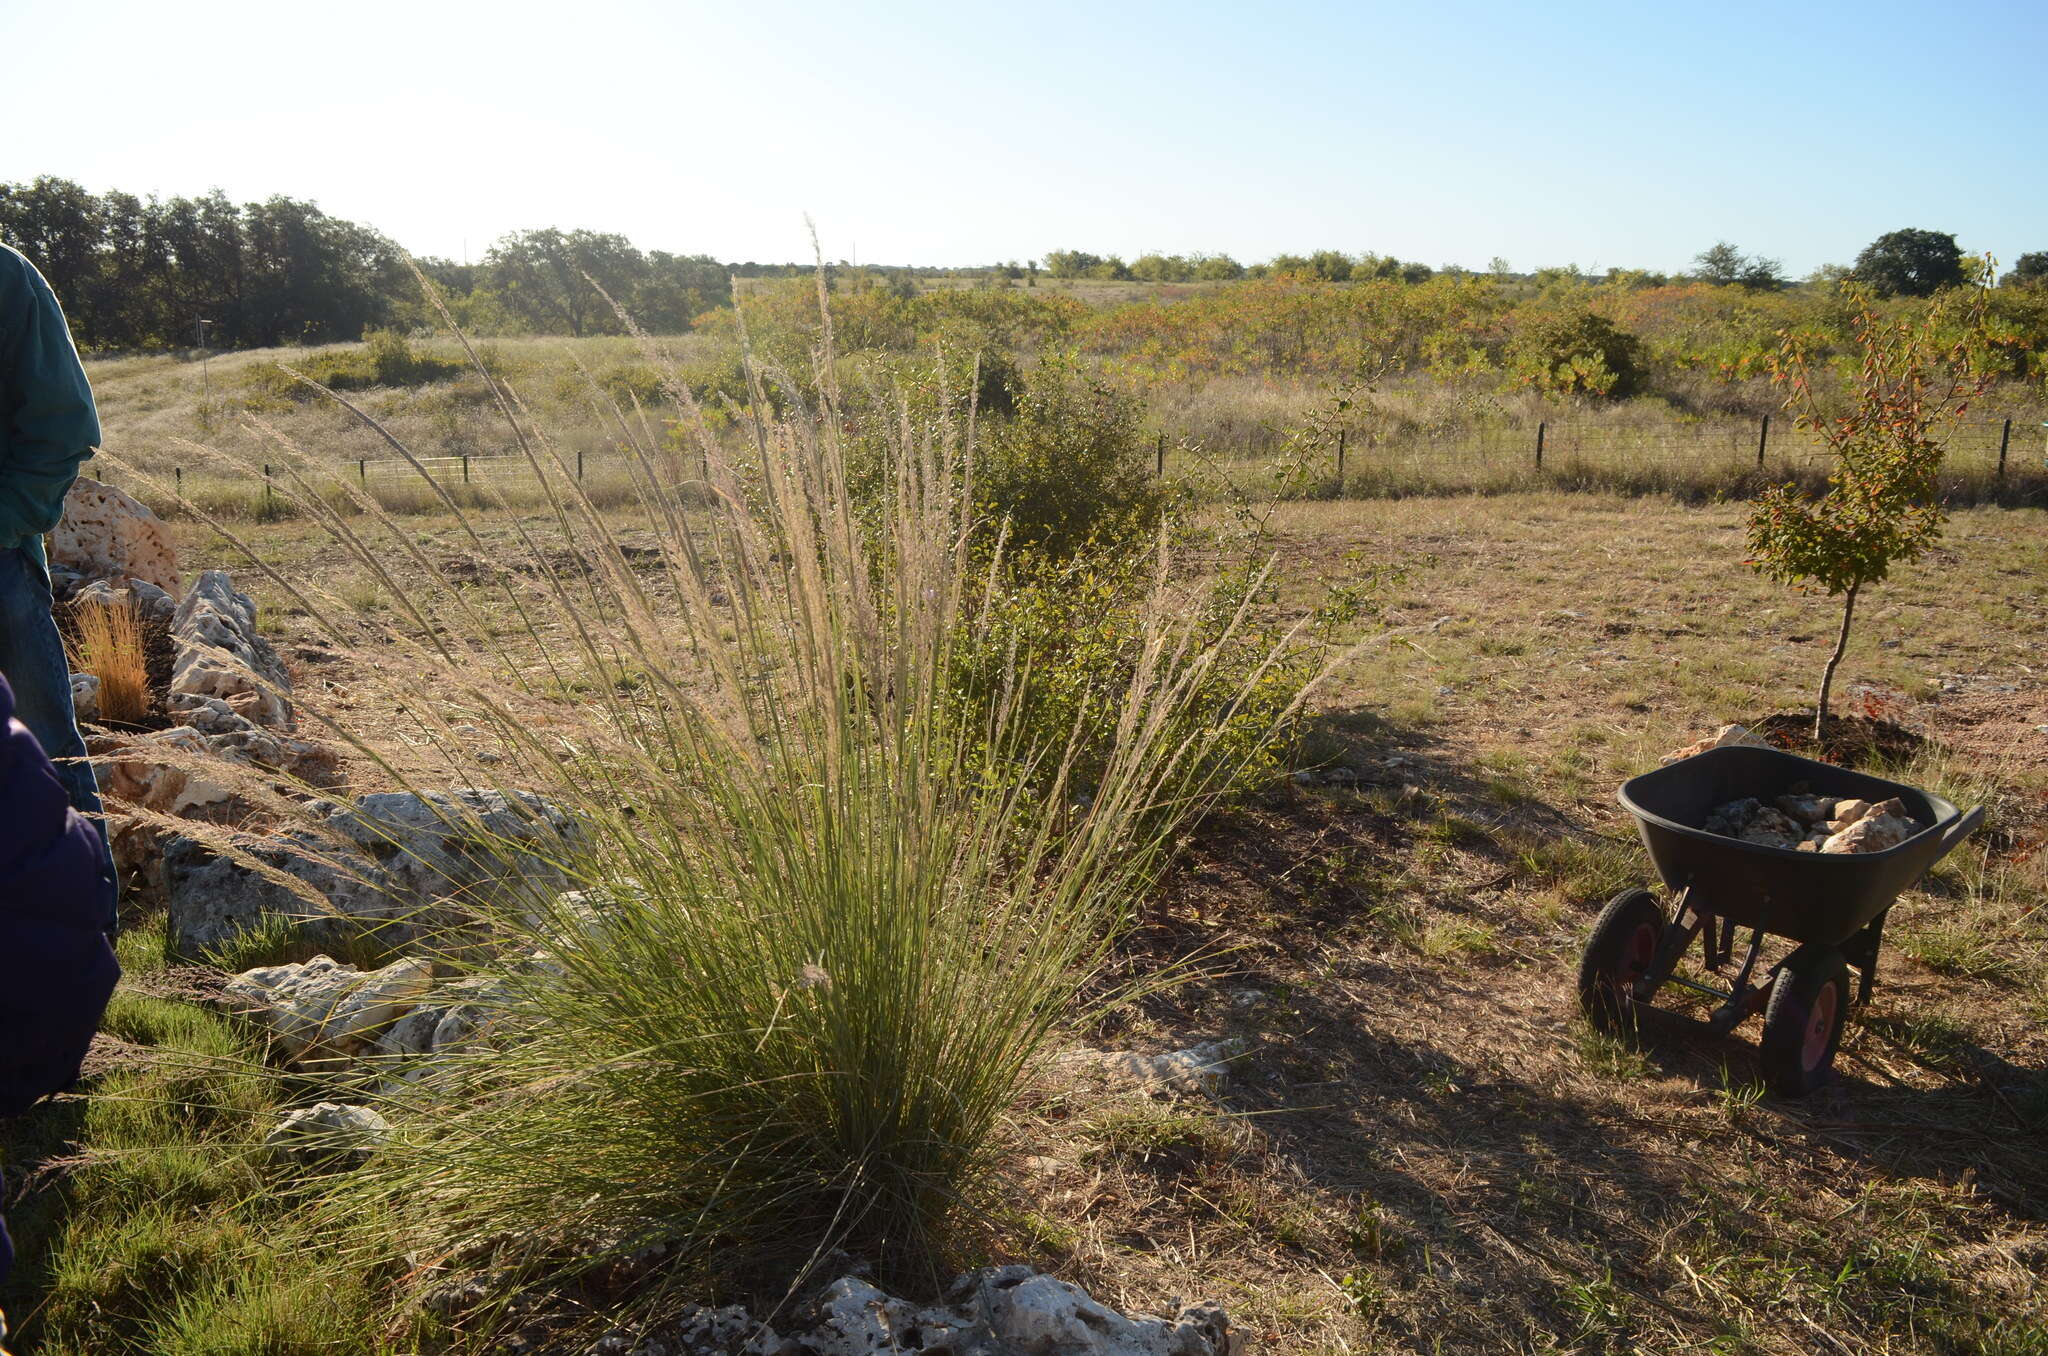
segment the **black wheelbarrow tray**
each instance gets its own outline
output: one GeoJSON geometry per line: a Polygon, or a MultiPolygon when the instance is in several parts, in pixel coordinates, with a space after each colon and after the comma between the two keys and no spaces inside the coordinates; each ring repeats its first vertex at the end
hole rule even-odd
{"type": "Polygon", "coordinates": [[[1669,908],[1649,889],[1627,889],[1607,904],[1586,943],[1579,975],[1579,999],[1588,1019],[1603,1030],[1633,1030],[1639,1013],[1667,981],[1720,1000],[1707,1025],[1724,1035],[1759,1010],[1766,1014],[1759,1056],[1766,1085],[1781,1096],[1803,1096],[1827,1080],[1850,1002],[1848,966],[1859,969],[1858,1004],[1870,998],[1886,914],[1896,900],[1982,822],[1982,808],[1966,811],[1916,788],[1765,747],[1718,747],[1631,779],[1618,791],[1672,900],[1669,908]],[[1707,832],[1699,826],[1724,803],[1754,796],[1767,804],[1800,783],[1813,795],[1878,802],[1896,797],[1925,829],[1886,850],[1864,854],[1822,854],[1756,844],[1707,832]],[[1751,930],[1741,965],[1726,989],[1677,976],[1675,970],[1696,937],[1701,940],[1706,970],[1717,977],[1732,963],[1737,929],[1751,930]],[[1798,943],[1757,982],[1754,977],[1766,935],[1798,943]]]}

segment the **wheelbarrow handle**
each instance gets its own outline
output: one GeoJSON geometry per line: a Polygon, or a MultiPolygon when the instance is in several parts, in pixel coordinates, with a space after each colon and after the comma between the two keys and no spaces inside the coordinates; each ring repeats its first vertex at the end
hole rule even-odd
{"type": "Polygon", "coordinates": [[[1981,824],[1985,815],[1984,807],[1978,806],[1961,815],[1943,832],[1940,842],[1942,857],[1946,855],[1981,824]]]}

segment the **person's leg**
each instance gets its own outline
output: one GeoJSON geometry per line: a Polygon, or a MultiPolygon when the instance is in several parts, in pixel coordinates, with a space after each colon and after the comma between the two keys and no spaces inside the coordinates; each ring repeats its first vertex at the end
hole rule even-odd
{"type": "Polygon", "coordinates": [[[101,840],[103,873],[111,880],[118,880],[108,846],[96,778],[75,720],[71,697],[69,664],[52,611],[50,583],[39,537],[26,547],[0,551],[0,668],[15,696],[15,714],[51,758],[73,806],[94,822],[101,840]]]}

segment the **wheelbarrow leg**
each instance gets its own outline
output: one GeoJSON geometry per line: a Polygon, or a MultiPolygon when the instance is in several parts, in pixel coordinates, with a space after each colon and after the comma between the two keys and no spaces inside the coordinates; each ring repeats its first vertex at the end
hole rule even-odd
{"type": "Polygon", "coordinates": [[[1737,926],[1733,919],[1723,917],[1717,933],[1710,933],[1708,941],[1707,969],[1717,972],[1732,959],[1732,948],[1737,926]]]}
{"type": "Polygon", "coordinates": [[[1682,890],[1674,902],[1673,925],[1665,929],[1650,964],[1634,983],[1631,995],[1636,1002],[1647,1003],[1663,983],[1671,977],[1680,959],[1705,924],[1711,939],[1711,918],[1690,907],[1689,890],[1682,890]]]}
{"type": "Polygon", "coordinates": [[[1846,959],[1859,970],[1856,1001],[1859,1006],[1868,1003],[1874,985],[1884,925],[1889,913],[1889,906],[1842,946],[1842,950],[1846,959]]]}
{"type": "Polygon", "coordinates": [[[1762,1005],[1761,997],[1767,990],[1751,986],[1750,979],[1760,954],[1764,934],[1762,928],[1756,928],[1752,932],[1743,964],[1731,987],[1728,997],[1711,1015],[1708,1026],[1717,1034],[1726,1034],[1742,1022],[1762,1005]]]}

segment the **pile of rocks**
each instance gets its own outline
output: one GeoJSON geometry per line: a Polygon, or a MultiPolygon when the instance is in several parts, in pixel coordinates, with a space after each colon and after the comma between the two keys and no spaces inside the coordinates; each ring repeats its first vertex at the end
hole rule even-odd
{"type": "Polygon", "coordinates": [[[442,949],[451,949],[478,909],[525,903],[562,891],[569,883],[560,864],[583,843],[583,827],[563,808],[534,793],[458,787],[447,791],[378,793],[351,802],[308,801],[295,827],[283,833],[237,835],[234,857],[197,838],[173,837],[163,848],[162,879],[173,951],[195,958],[279,917],[293,919],[313,946],[339,947],[370,931],[387,947],[402,947],[432,937],[442,949]]]}
{"type": "MultiPolygon", "coordinates": [[[[258,628],[256,606],[223,571],[206,571],[185,589],[168,527],[140,501],[99,482],[81,476],[67,495],[63,519],[48,541],[53,594],[74,612],[91,607],[130,608],[143,628],[158,729],[88,729],[88,748],[99,759],[115,858],[131,888],[149,894],[160,888],[166,817],[205,823],[245,823],[257,812],[250,795],[257,786],[281,793],[341,790],[345,784],[341,761],[333,747],[297,735],[288,670],[258,628]]],[[[94,674],[72,674],[73,703],[80,722],[90,727],[100,723],[99,680],[94,674]]]]}
{"type": "Polygon", "coordinates": [[[1777,797],[1770,806],[1755,798],[1745,798],[1718,806],[1702,825],[1705,831],[1751,843],[1800,851],[1839,854],[1875,853],[1893,847],[1927,827],[1911,817],[1897,797],[1882,802],[1817,796],[1796,787],[1792,793],[1777,797]]]}
{"type": "Polygon", "coordinates": [[[1182,1307],[1175,1318],[1123,1314],[1098,1302],[1080,1288],[1024,1265],[985,1268],[956,1278],[940,1304],[923,1306],[892,1296],[854,1275],[835,1280],[776,1326],[755,1320],[742,1306],[693,1309],[676,1322],[651,1333],[613,1332],[588,1349],[592,1356],[893,1356],[904,1351],[967,1356],[1228,1356],[1243,1350],[1243,1334],[1231,1327],[1226,1311],[1213,1303],[1182,1307]]]}

